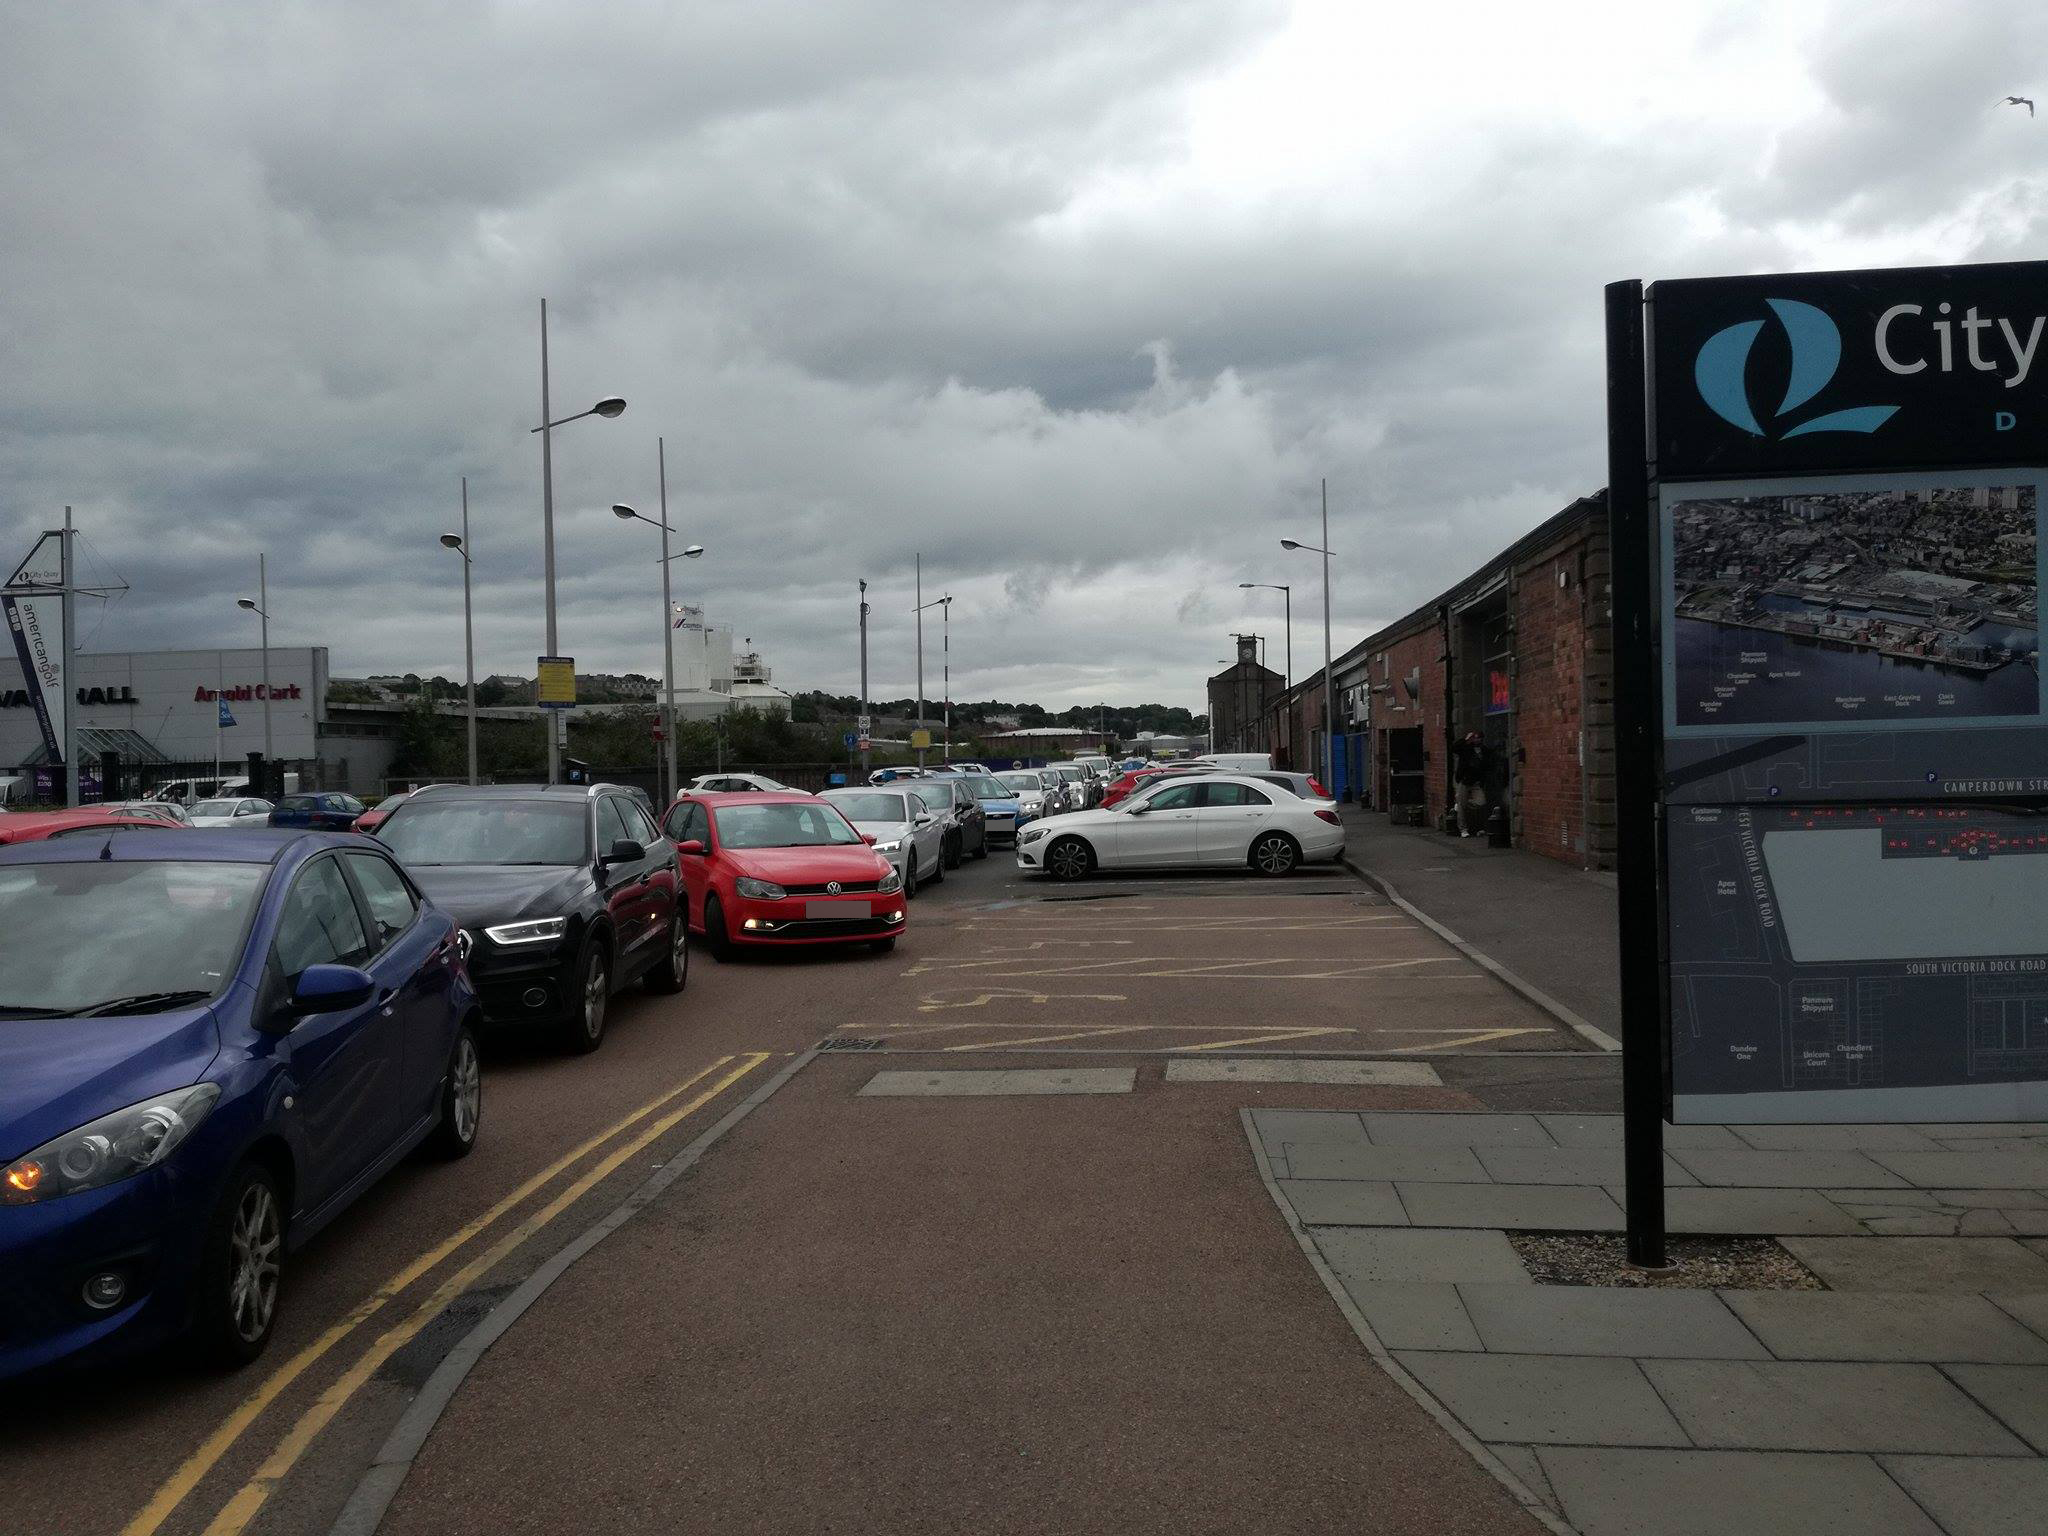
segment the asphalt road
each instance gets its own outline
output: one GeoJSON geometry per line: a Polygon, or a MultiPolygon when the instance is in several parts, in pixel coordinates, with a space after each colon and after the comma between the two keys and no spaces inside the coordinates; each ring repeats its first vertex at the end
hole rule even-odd
{"type": "Polygon", "coordinates": [[[1513,1529],[1517,1515],[1422,1415],[1371,1373],[1263,1199],[1235,1122],[1242,1103],[1609,1107],[1614,1068],[1346,876],[1141,878],[1051,889],[998,854],[921,893],[896,954],[788,955],[718,967],[700,952],[680,998],[621,997],[603,1051],[572,1059],[512,1038],[490,1046],[482,1145],[463,1164],[404,1166],[299,1256],[274,1346],[254,1368],[220,1377],[157,1361],[36,1390],[0,1450],[0,1531],[37,1533],[323,1532],[432,1367],[499,1298],[725,1112],[822,1038],[868,1041],[880,1050],[819,1057],[648,1210],[572,1269],[483,1361],[433,1437],[386,1524],[389,1530],[573,1530],[600,1523],[588,1499],[613,1500],[616,1529],[1085,1529],[1221,1529],[1238,1487],[1283,1530],[1375,1516],[1383,1529],[1513,1529]],[[1138,1066],[1139,1092],[1110,1100],[882,1101],[853,1096],[879,1064],[1024,1065],[1051,1059],[1138,1066]],[[1350,1053],[1431,1061],[1446,1087],[1392,1090],[1164,1084],[1162,1057],[1350,1053]]]}

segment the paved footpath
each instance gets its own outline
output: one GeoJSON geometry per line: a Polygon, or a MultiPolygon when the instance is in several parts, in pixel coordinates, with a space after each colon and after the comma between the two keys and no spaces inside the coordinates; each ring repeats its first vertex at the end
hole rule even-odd
{"type": "Polygon", "coordinates": [[[1675,1231],[1774,1234],[1829,1287],[1820,1291],[1641,1289],[1535,1284],[1505,1234],[1510,1230],[1619,1231],[1620,1126],[1616,1115],[1373,1113],[1253,1109],[1245,1117],[1256,1160],[1315,1266],[1384,1370],[1438,1407],[1506,1484],[1587,1536],[1866,1536],[2020,1536],[2048,1529],[2048,1176],[2048,1127],[2033,1125],[1670,1127],[1666,1167],[1675,1231]]]}

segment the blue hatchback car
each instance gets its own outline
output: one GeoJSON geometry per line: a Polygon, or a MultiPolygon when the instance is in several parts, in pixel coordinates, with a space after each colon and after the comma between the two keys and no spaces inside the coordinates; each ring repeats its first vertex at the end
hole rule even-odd
{"type": "Polygon", "coordinates": [[[420,1142],[454,1158],[473,1147],[482,1110],[476,1006],[457,926],[428,902],[388,852],[361,836],[263,830],[166,830],[65,838],[0,849],[0,1379],[189,1335],[205,1354],[229,1364],[255,1359],[272,1335],[285,1259],[420,1142]]]}
{"type": "Polygon", "coordinates": [[[268,823],[272,828],[296,828],[327,831],[350,831],[367,809],[363,802],[350,795],[336,792],[292,793],[282,796],[269,814],[268,823]]]}

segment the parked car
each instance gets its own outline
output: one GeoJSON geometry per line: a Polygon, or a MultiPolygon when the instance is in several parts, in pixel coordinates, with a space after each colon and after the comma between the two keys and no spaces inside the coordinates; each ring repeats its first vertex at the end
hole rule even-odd
{"type": "Polygon", "coordinates": [[[1106,809],[1113,807],[1141,787],[1163,776],[1214,771],[1195,764],[1173,764],[1169,765],[1149,765],[1140,769],[1125,772],[1106,786],[1099,807],[1106,809]]]}
{"type": "Polygon", "coordinates": [[[1112,765],[1109,757],[1102,754],[1077,754],[1072,760],[1088,770],[1094,779],[1104,784],[1116,776],[1117,770],[1112,765]]]}
{"type": "Polygon", "coordinates": [[[944,829],[940,821],[906,785],[875,787],[844,787],[825,790],[821,797],[838,808],[860,834],[873,837],[875,850],[891,860],[901,878],[904,897],[913,897],[921,882],[937,883],[944,879],[944,829]]]}
{"type": "Polygon", "coordinates": [[[1143,757],[1134,756],[1123,759],[1116,765],[1119,772],[1129,772],[1141,769],[1148,765],[1149,760],[1143,757]]]}
{"type": "Polygon", "coordinates": [[[981,771],[964,773],[958,776],[979,802],[984,816],[984,846],[1013,844],[1020,826],[1032,818],[1024,815],[1018,795],[991,772],[981,771]]]}
{"type": "Polygon", "coordinates": [[[64,1362],[82,1363],[186,1334],[222,1362],[249,1362],[270,1341],[289,1257],[420,1142],[456,1158],[475,1145],[482,1104],[472,996],[455,927],[375,845],[321,834],[176,830],[155,826],[103,845],[76,838],[0,850],[0,1194],[0,1379],[64,1362]]]}
{"type": "Polygon", "coordinates": [[[893,949],[906,924],[901,878],[890,858],[877,851],[831,801],[795,792],[744,795],[686,792],[669,809],[664,822],[679,851],[691,928],[704,934],[716,959],[725,960],[746,949],[863,943],[880,952],[893,949]]]}
{"type": "Polygon", "coordinates": [[[1077,811],[1088,809],[1099,803],[1101,789],[1087,769],[1078,763],[1051,764],[1051,770],[1066,783],[1069,800],[1069,810],[1077,811]]]}
{"type": "Polygon", "coordinates": [[[159,802],[146,799],[97,803],[91,806],[79,808],[151,819],[170,825],[189,826],[194,825],[194,816],[186,807],[174,802],[159,802]]]}
{"type": "Polygon", "coordinates": [[[1334,803],[1335,798],[1314,775],[1287,770],[1255,771],[1250,776],[1282,787],[1302,798],[1334,803]]]}
{"type": "MultiPolygon", "coordinates": [[[[352,830],[366,834],[374,834],[398,808],[416,796],[438,789],[450,787],[444,784],[428,784],[386,796],[375,805],[367,808],[356,819],[352,830]]],[[[645,797],[641,796],[642,801],[645,809],[645,797]]]]}
{"type": "Polygon", "coordinates": [[[787,791],[790,787],[763,775],[744,773],[716,773],[697,777],[690,782],[688,790],[733,793],[771,793],[787,791]]]}
{"type": "Polygon", "coordinates": [[[469,962],[487,1025],[527,1024],[551,1029],[572,1052],[593,1052],[603,1041],[610,997],[637,980],[655,993],[679,993],[687,984],[689,948],[678,900],[677,853],[633,795],[617,785],[444,786],[411,798],[380,827],[378,838],[470,936],[469,962]]]}
{"type": "Polygon", "coordinates": [[[957,868],[966,857],[985,858],[987,851],[986,819],[980,803],[968,785],[955,775],[934,774],[911,784],[912,790],[921,797],[929,810],[940,817],[947,830],[944,844],[946,868],[957,868]]]}
{"type": "Polygon", "coordinates": [[[269,825],[276,828],[291,828],[326,831],[350,831],[366,809],[363,802],[348,794],[336,792],[319,792],[303,794],[287,794],[276,802],[269,814],[269,825]]]}
{"type": "Polygon", "coordinates": [[[1248,773],[1270,771],[1274,767],[1270,753],[1211,753],[1203,753],[1192,761],[1225,773],[1248,773]]]}
{"type": "Polygon", "coordinates": [[[274,808],[270,801],[257,798],[223,798],[200,801],[191,808],[190,824],[197,828],[239,827],[247,828],[268,826],[270,814],[274,808]]]}
{"type": "MultiPolygon", "coordinates": [[[[173,827],[157,817],[104,810],[98,807],[85,807],[76,809],[0,814],[0,845],[33,842],[79,835],[122,833],[152,830],[168,832],[190,830],[182,827],[173,827]]],[[[0,979],[0,989],[4,989],[5,981],[0,979]]]]}
{"type": "Polygon", "coordinates": [[[1282,876],[1306,862],[1333,860],[1342,854],[1345,836],[1340,816],[1332,805],[1301,799],[1282,788],[1245,775],[1202,775],[1156,782],[1114,809],[1082,812],[1027,829],[1020,837],[1017,855],[1020,869],[1040,869],[1060,880],[1076,880],[1098,869],[1145,869],[1246,866],[1259,875],[1282,876]]]}
{"type": "Polygon", "coordinates": [[[1047,806],[1048,790],[1039,770],[1025,769],[999,772],[995,776],[1017,799],[1021,816],[1026,819],[1037,819],[1051,812],[1047,806]]]}

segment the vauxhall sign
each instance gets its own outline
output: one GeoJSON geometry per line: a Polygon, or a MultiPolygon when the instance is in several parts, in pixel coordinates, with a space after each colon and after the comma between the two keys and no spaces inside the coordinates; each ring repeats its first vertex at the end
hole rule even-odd
{"type": "Polygon", "coordinates": [[[1653,469],[1662,480],[1839,470],[1979,466],[2039,462],[2048,425],[2048,263],[2005,264],[1661,281],[1648,290],[1653,469]]]}

